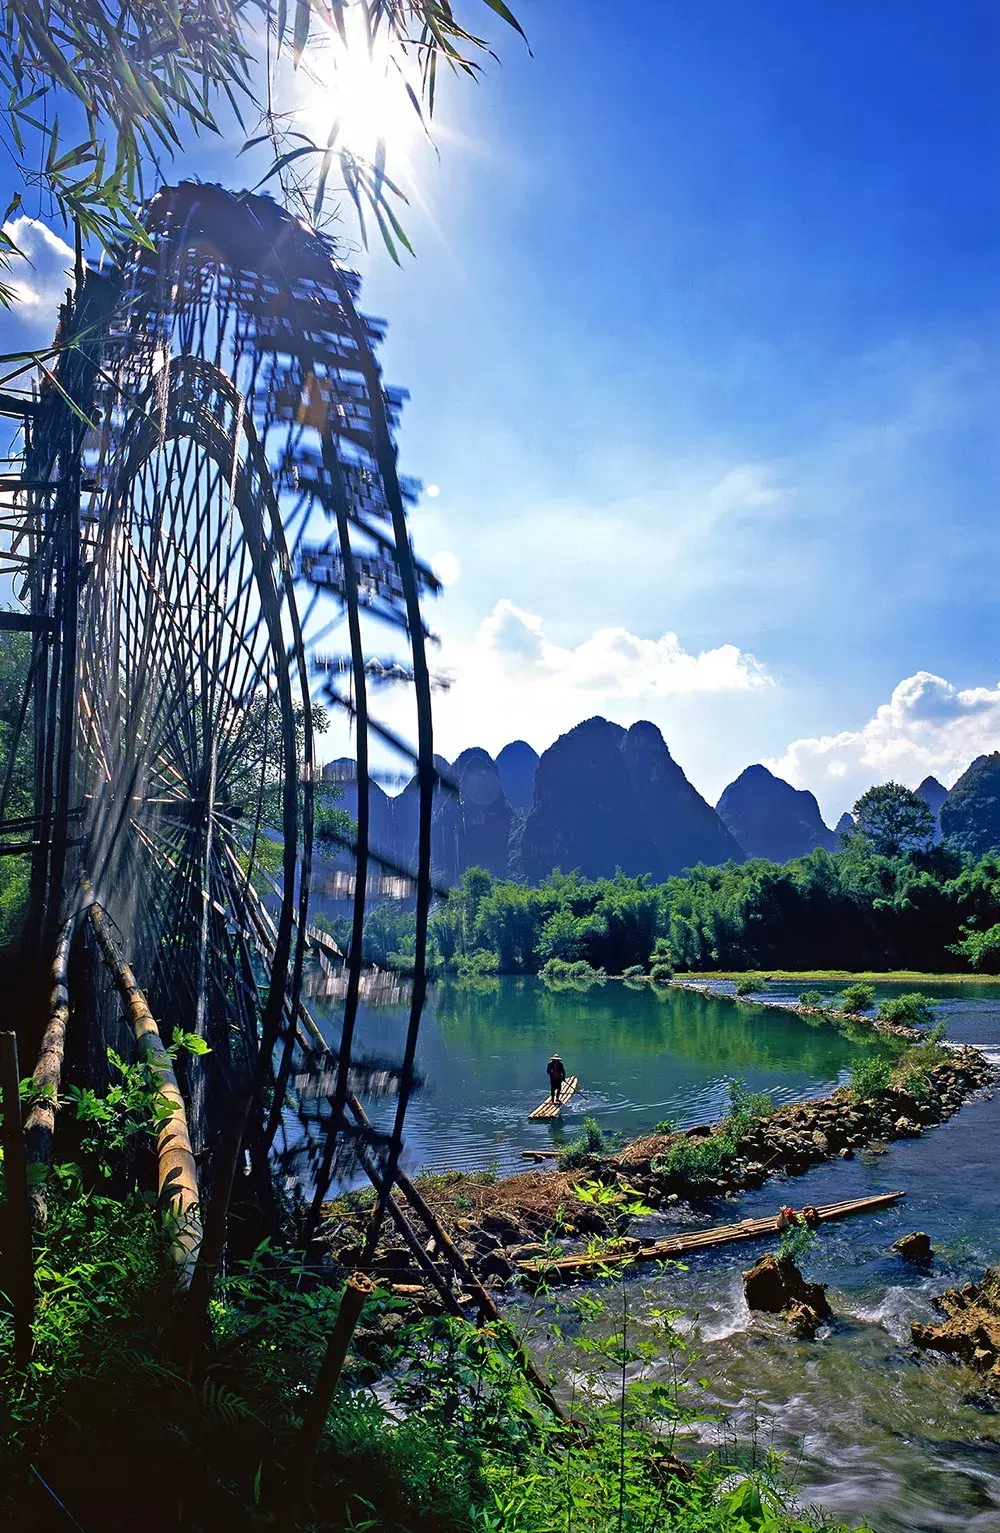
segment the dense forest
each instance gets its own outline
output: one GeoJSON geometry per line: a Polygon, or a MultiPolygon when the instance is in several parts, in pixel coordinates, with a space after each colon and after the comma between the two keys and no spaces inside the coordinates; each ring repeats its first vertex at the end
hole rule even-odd
{"type": "MultiPolygon", "coordinates": [[[[675,967],[688,970],[785,968],[906,969],[1000,972],[1000,855],[994,852],[974,862],[969,855],[942,845],[887,854],[873,850],[863,837],[854,836],[836,854],[821,848],[783,865],[760,860],[694,869],[657,885],[647,876],[587,880],[576,873],[555,872],[535,887],[498,879],[482,869],[470,869],[432,916],[432,958],[439,968],[470,972],[535,973],[550,960],[582,961],[613,974],[666,957],[675,967]]],[[[412,945],[412,916],[400,905],[384,904],[370,912],[364,929],[368,959],[379,966],[405,967],[412,945]]],[[[346,940],[339,921],[332,922],[335,933],[346,940]]]]}

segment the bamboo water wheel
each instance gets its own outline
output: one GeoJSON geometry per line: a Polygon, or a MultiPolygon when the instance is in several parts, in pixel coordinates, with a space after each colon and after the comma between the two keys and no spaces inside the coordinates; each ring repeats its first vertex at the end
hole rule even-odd
{"type": "MultiPolygon", "coordinates": [[[[359,1130],[344,1108],[365,1070],[352,1056],[362,968],[361,934],[374,855],[369,845],[368,785],[372,750],[402,758],[419,781],[419,831],[412,865],[391,870],[406,881],[417,912],[409,1027],[381,1077],[398,1095],[392,1132],[366,1131],[369,1155],[385,1170],[398,1159],[424,988],[433,766],[429,682],[419,598],[437,582],[412,555],[405,514],[414,487],[398,477],[393,433],[403,395],[384,386],[375,352],[384,328],[357,312],[358,279],[338,266],[325,239],[263,198],[189,183],[159,192],[143,214],[144,236],[106,272],[79,271],[61,315],[58,356],[32,397],[6,397],[2,407],[23,424],[20,472],[8,482],[4,560],[18,603],[2,625],[30,635],[29,677],[14,750],[31,749],[33,813],[12,818],[4,788],[0,824],[32,866],[23,958],[42,975],[67,915],[93,897],[107,914],[167,1041],[186,1034],[201,1041],[181,1059],[194,1148],[207,1161],[236,1105],[251,1098],[257,1161],[278,1150],[314,1196],[322,1192],[359,1130]],[[319,700],[341,720],[358,766],[355,823],[342,832],[338,852],[349,861],[353,930],[337,1024],[320,1033],[303,1005],[317,793],[315,710],[319,700]],[[372,714],[368,692],[388,680],[407,691],[415,750],[372,714]]],[[[119,1002],[93,954],[79,960],[67,1057],[92,1085],[100,1081],[109,1046],[123,1048],[119,1002]]]]}

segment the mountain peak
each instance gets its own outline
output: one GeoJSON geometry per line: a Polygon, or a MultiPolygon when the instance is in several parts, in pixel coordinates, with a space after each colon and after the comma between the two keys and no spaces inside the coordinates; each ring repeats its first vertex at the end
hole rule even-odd
{"type": "Polygon", "coordinates": [[[816,799],[810,791],[797,789],[757,762],[746,768],[724,791],[717,804],[718,813],[747,856],[782,862],[805,855],[819,846],[832,850],[837,847],[837,837],[823,822],[816,799]]]}

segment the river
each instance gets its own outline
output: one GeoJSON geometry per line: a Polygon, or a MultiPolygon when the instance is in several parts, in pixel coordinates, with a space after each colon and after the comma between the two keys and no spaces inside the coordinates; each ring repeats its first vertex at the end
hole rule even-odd
{"type": "MultiPolygon", "coordinates": [[[[886,1154],[824,1164],[785,1184],[771,1183],[739,1198],[647,1218],[633,1232],[647,1234],[773,1212],[780,1201],[821,1203],[899,1188],[908,1195],[895,1209],[821,1228],[818,1247],[802,1264],[807,1276],[827,1283],[835,1320],[813,1343],[792,1340],[780,1321],[748,1316],[739,1273],[767,1245],[730,1247],[689,1257],[686,1270],[640,1271],[625,1279],[631,1311],[639,1323],[652,1306],[679,1308],[712,1404],[728,1423],[692,1429],[707,1443],[733,1431],[744,1449],[752,1440],[785,1453],[804,1503],[816,1501],[846,1519],[867,1518],[879,1533],[997,1533],[1000,1528],[1000,1413],[970,1372],[908,1346],[909,1321],[934,1318],[931,1295],[976,1276],[1000,1253],[998,1210],[1000,1097],[967,1103],[957,1117],[917,1138],[894,1143],[886,1154]],[[930,1274],[911,1269],[888,1249],[900,1233],[926,1229],[938,1251],[930,1274]]],[[[407,1120],[410,1167],[523,1170],[522,1148],[559,1142],[589,1112],[605,1127],[633,1136],[667,1115],[680,1125],[711,1119],[724,1111],[728,1084],[735,1076],[783,1101],[818,1094],[845,1080],[859,1048],[828,1025],[675,990],[662,998],[613,983],[587,994],[551,994],[535,981],[506,979],[486,992],[439,986],[428,1007],[418,1061],[425,1081],[407,1120]],[[544,1063],[555,1048],[583,1086],[563,1129],[528,1123],[525,1114],[545,1092],[544,1063]]],[[[936,990],[952,1041],[976,1043],[1000,1061],[1000,989],[971,985],[936,990]]],[[[399,1007],[364,1015],[362,1038],[379,1053],[397,1047],[405,1019],[399,1007]]],[[[768,987],[775,999],[794,999],[777,984],[768,987]]]]}

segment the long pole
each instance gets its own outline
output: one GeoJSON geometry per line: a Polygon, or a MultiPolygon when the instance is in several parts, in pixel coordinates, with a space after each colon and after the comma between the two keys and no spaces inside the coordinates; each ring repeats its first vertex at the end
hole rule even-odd
{"type": "Polygon", "coordinates": [[[15,1338],[14,1343],[15,1367],[24,1368],[32,1355],[35,1294],[30,1213],[27,1188],[25,1148],[21,1116],[17,1043],[15,1033],[3,1031],[0,1035],[0,1093],[3,1107],[2,1134],[6,1191],[6,1236],[4,1244],[9,1276],[6,1285],[13,1310],[15,1338]]]}

